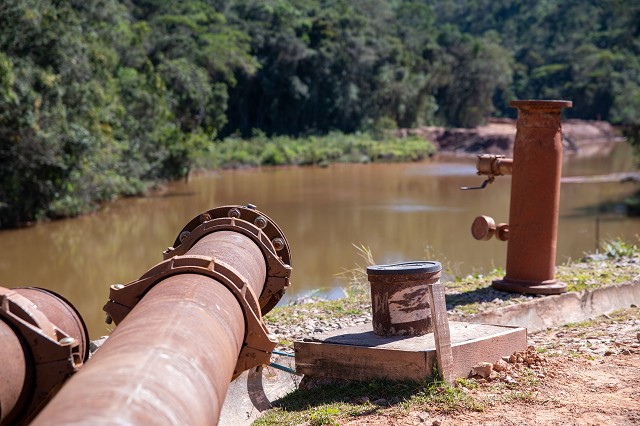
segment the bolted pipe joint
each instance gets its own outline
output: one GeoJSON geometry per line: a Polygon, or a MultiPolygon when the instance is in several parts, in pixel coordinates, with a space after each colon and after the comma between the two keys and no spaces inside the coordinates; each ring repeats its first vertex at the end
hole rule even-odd
{"type": "MultiPolygon", "coordinates": [[[[192,254],[210,255],[213,249],[217,258],[223,259],[232,264],[228,256],[230,250],[224,250],[218,247],[213,247],[199,242],[207,235],[218,232],[229,231],[244,235],[252,240],[259,248],[262,253],[267,269],[267,275],[261,291],[254,289],[259,297],[259,304],[263,315],[269,312],[281,299],[289,285],[289,279],[291,272],[291,254],[288,242],[282,231],[275,222],[263,213],[257,210],[253,204],[245,206],[236,205],[219,207],[205,212],[195,217],[185,226],[176,239],[173,246],[166,249],[162,254],[165,260],[177,255],[183,255],[188,251],[192,254]]],[[[238,272],[242,272],[241,265],[234,265],[240,268],[238,272]]]]}
{"type": "Polygon", "coordinates": [[[277,342],[271,338],[264,323],[256,294],[245,278],[231,266],[213,257],[198,255],[183,255],[168,259],[155,266],[139,279],[126,285],[112,285],[110,289],[110,298],[104,309],[110,319],[117,325],[121,323],[127,315],[148,292],[156,285],[170,277],[189,274],[202,276],[207,285],[216,285],[221,286],[232,293],[242,310],[245,328],[242,346],[233,375],[234,379],[244,371],[260,365],[269,364],[272,350],[276,347],[277,342]]]}
{"type": "Polygon", "coordinates": [[[43,406],[67,379],[80,368],[89,356],[89,335],[83,320],[75,308],[66,300],[57,294],[48,290],[32,287],[8,289],[0,286],[0,358],[3,362],[3,385],[0,389],[0,425],[17,424],[26,424],[43,406]]]}
{"type": "Polygon", "coordinates": [[[88,363],[61,391],[35,420],[33,425],[63,424],[122,425],[153,424],[217,424],[221,408],[231,381],[248,368],[268,363],[276,343],[269,335],[262,318],[263,313],[275,305],[288,286],[291,271],[289,246],[283,234],[274,222],[252,205],[220,207],[198,215],[179,232],[174,245],[164,252],[164,260],[132,283],[111,286],[109,298],[104,310],[117,327],[88,363]]]}
{"type": "Polygon", "coordinates": [[[126,285],[112,285],[110,289],[110,299],[104,307],[108,322],[119,324],[152,287],[171,276],[183,274],[193,274],[202,275],[223,286],[233,294],[242,309],[245,325],[244,341],[233,376],[235,378],[244,371],[270,362],[271,352],[278,343],[271,338],[261,317],[278,302],[288,286],[291,272],[290,257],[289,246],[281,230],[272,220],[252,206],[224,206],[204,212],[193,219],[183,228],[173,246],[163,252],[165,260],[148,271],[138,280],[126,285]],[[238,255],[247,252],[250,247],[253,253],[239,259],[238,255]]]}

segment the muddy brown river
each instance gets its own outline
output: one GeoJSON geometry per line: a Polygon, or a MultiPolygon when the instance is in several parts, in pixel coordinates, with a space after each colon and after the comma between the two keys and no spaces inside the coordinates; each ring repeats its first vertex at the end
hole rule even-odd
{"type": "MultiPolygon", "coordinates": [[[[363,262],[353,245],[369,247],[378,263],[423,259],[440,261],[451,275],[478,273],[505,265],[506,243],[495,240],[480,242],[472,239],[469,229],[474,218],[481,214],[492,216],[498,222],[508,222],[510,177],[500,177],[483,191],[460,191],[459,186],[479,185],[483,179],[475,175],[474,158],[443,158],[432,161],[404,164],[337,164],[326,168],[294,167],[225,171],[172,184],[161,194],[145,198],[124,199],[104,206],[99,212],[79,218],[40,224],[27,228],[0,232],[0,246],[4,249],[0,261],[0,285],[7,287],[26,285],[45,287],[61,293],[79,309],[88,325],[93,338],[107,333],[102,307],[107,300],[109,284],[131,282],[162,259],[162,251],[173,242],[181,228],[192,218],[203,211],[220,205],[252,203],[277,222],[289,240],[293,265],[292,286],[288,295],[293,297],[318,288],[338,288],[347,282],[336,275],[363,262]]],[[[637,184],[603,183],[591,184],[568,183],[562,184],[557,263],[578,258],[596,248],[596,218],[598,216],[600,240],[620,237],[636,243],[640,228],[640,219],[625,218],[615,203],[637,189],[637,184]]],[[[635,170],[631,152],[627,143],[618,143],[609,156],[585,159],[564,155],[563,176],[595,175],[635,170]]]]}

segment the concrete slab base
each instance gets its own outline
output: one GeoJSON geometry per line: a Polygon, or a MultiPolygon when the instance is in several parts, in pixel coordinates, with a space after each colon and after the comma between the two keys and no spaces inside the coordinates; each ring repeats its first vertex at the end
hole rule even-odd
{"type": "MultiPolygon", "coordinates": [[[[312,377],[328,377],[352,380],[390,379],[388,380],[421,380],[431,376],[436,359],[434,333],[421,336],[399,336],[385,337],[374,334],[370,324],[320,334],[294,343],[296,355],[296,371],[312,377]]],[[[455,377],[467,377],[473,366],[480,362],[494,362],[517,351],[525,350],[527,346],[527,329],[520,327],[501,326],[455,322],[449,322],[453,360],[453,372],[455,377]]]]}

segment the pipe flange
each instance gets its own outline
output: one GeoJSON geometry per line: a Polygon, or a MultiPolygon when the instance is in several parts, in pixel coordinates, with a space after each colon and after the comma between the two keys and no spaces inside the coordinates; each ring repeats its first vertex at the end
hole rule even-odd
{"type": "Polygon", "coordinates": [[[30,399],[26,404],[27,408],[23,413],[35,413],[39,407],[47,401],[55,389],[82,366],[84,359],[84,355],[80,353],[80,342],[67,334],[50,321],[45,314],[41,312],[35,304],[25,297],[10,289],[0,287],[0,319],[7,323],[20,337],[27,346],[33,361],[34,375],[33,392],[30,399]]]}
{"type": "Polygon", "coordinates": [[[262,318],[258,299],[251,288],[238,272],[230,266],[212,257],[197,255],[173,256],[158,264],[144,274],[141,278],[126,285],[111,285],[109,300],[105,305],[103,309],[115,323],[119,324],[152,287],[161,281],[171,276],[182,274],[197,274],[209,277],[223,285],[234,295],[242,309],[246,326],[242,348],[234,372],[234,379],[244,371],[259,365],[269,364],[272,350],[276,347],[277,342],[271,338],[262,318]]]}
{"type": "Polygon", "coordinates": [[[289,278],[291,274],[291,255],[288,243],[284,234],[274,221],[251,205],[247,206],[232,205],[220,207],[207,211],[193,218],[179,233],[173,245],[162,253],[165,260],[177,255],[183,255],[203,237],[214,232],[223,231],[232,231],[240,233],[252,239],[263,253],[267,267],[267,274],[262,293],[259,296],[259,302],[262,314],[266,314],[280,301],[290,283],[289,278]]]}

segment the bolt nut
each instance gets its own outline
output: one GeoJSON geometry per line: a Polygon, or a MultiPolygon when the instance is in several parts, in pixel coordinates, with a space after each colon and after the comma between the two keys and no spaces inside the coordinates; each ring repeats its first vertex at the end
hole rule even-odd
{"type": "Polygon", "coordinates": [[[276,238],[272,240],[272,243],[276,251],[280,251],[280,250],[284,249],[285,245],[284,240],[281,238],[276,238]]]}
{"type": "Polygon", "coordinates": [[[235,208],[231,208],[233,209],[230,209],[227,215],[232,218],[240,218],[241,214],[239,209],[235,208]]]}
{"type": "Polygon", "coordinates": [[[110,287],[114,288],[112,289],[119,290],[125,287],[125,285],[123,284],[115,284],[110,287]]]}
{"type": "Polygon", "coordinates": [[[268,223],[266,218],[262,216],[258,216],[254,221],[254,224],[260,229],[264,229],[267,225],[268,223]]]}
{"type": "Polygon", "coordinates": [[[60,340],[59,341],[60,344],[64,345],[73,344],[75,341],[76,340],[72,337],[65,337],[60,340]]]}
{"type": "Polygon", "coordinates": [[[111,316],[107,314],[105,318],[105,323],[108,324],[112,324],[113,320],[111,316]]]}
{"type": "Polygon", "coordinates": [[[256,210],[257,208],[257,206],[253,204],[247,204],[245,207],[252,210],[256,210]]]}
{"type": "Polygon", "coordinates": [[[211,220],[212,219],[210,214],[208,213],[204,213],[199,216],[200,223],[203,223],[211,220]]]}
{"type": "Polygon", "coordinates": [[[184,231],[180,233],[179,237],[179,241],[182,243],[190,234],[190,232],[188,231],[184,231]]]}

